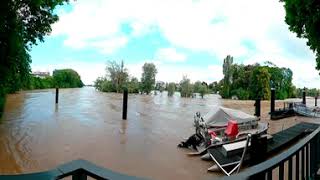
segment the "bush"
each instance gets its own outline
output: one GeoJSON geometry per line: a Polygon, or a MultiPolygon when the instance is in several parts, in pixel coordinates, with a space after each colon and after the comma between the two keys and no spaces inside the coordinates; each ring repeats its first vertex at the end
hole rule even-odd
{"type": "Polygon", "coordinates": [[[249,92],[243,89],[244,88],[240,88],[232,91],[232,95],[233,95],[237,96],[239,100],[245,100],[249,99],[249,92]]]}
{"type": "Polygon", "coordinates": [[[203,99],[204,95],[208,93],[208,89],[206,85],[200,85],[198,91],[203,99]]]}
{"type": "Polygon", "coordinates": [[[176,86],[175,83],[169,83],[167,88],[168,94],[168,96],[173,96],[173,95],[175,92],[176,87],[174,86],[176,86]]]}

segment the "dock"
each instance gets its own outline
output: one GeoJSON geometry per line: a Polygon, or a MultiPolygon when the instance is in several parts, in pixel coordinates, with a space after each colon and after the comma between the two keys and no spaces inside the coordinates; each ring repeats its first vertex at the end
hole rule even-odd
{"type": "MultiPolygon", "coordinates": [[[[271,139],[267,141],[267,153],[266,151],[267,156],[271,156],[270,155],[279,151],[283,148],[289,145],[294,143],[301,138],[311,133],[319,127],[319,124],[316,124],[303,122],[298,124],[297,124],[289,128],[272,135],[271,139]]],[[[219,164],[223,167],[227,167],[228,166],[237,164],[240,162],[242,153],[234,154],[230,156],[226,157],[224,152],[223,154],[223,146],[219,147],[208,149],[208,153],[209,153],[211,158],[215,161],[215,163],[219,164]]],[[[249,153],[244,157],[244,161],[246,161],[250,160],[250,153],[249,153]]]]}

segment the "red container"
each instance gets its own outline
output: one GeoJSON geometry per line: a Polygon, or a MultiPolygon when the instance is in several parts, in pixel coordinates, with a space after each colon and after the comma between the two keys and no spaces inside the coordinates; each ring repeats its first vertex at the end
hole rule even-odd
{"type": "Polygon", "coordinates": [[[229,120],[228,123],[227,127],[225,131],[225,134],[229,137],[236,137],[236,136],[239,132],[238,125],[236,120],[229,120]]]}

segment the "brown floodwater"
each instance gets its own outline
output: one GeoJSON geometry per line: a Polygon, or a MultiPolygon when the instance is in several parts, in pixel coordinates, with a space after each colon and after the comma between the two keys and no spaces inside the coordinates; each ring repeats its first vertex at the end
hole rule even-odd
{"type": "Polygon", "coordinates": [[[128,108],[128,121],[121,120],[122,112],[122,94],[97,92],[94,88],[88,87],[76,89],[60,89],[59,105],[55,105],[55,89],[45,90],[23,91],[16,94],[8,95],[4,114],[0,123],[0,174],[8,174],[37,172],[53,168],[63,163],[80,158],[88,160],[96,164],[125,174],[156,179],[211,179],[222,175],[219,173],[208,173],[207,169],[213,163],[201,161],[199,157],[190,157],[186,155],[187,150],[179,149],[176,146],[182,138],[187,137],[194,132],[192,125],[194,113],[198,111],[204,114],[220,105],[221,101],[217,95],[208,95],[205,99],[195,98],[180,98],[179,96],[169,97],[165,94],[151,95],[129,95],[128,108]]]}
{"type": "MultiPolygon", "coordinates": [[[[254,101],[223,100],[217,95],[207,95],[204,99],[198,98],[181,98],[177,95],[168,98],[166,93],[155,95],[129,95],[128,108],[128,120],[122,121],[122,94],[99,92],[90,87],[75,89],[60,89],[59,105],[55,105],[55,89],[44,90],[24,91],[14,94],[8,95],[4,114],[0,123],[0,174],[6,174],[27,173],[47,170],[69,161],[77,159],[86,159],[100,166],[122,173],[159,180],[168,179],[216,179],[224,174],[218,173],[208,173],[207,168],[213,165],[213,162],[201,161],[199,157],[190,157],[186,155],[188,150],[179,149],[175,146],[184,138],[194,133],[193,122],[193,116],[195,112],[199,111],[203,114],[222,105],[230,108],[239,109],[250,114],[254,114],[254,101]]],[[[301,121],[320,123],[320,119],[305,118],[297,116],[276,121],[270,121],[268,113],[270,109],[270,102],[262,101],[261,108],[262,121],[270,123],[268,132],[272,134],[287,128],[301,121]]],[[[283,107],[283,101],[277,101],[276,108],[283,107]]],[[[307,99],[308,105],[313,106],[314,99],[307,99]]]]}

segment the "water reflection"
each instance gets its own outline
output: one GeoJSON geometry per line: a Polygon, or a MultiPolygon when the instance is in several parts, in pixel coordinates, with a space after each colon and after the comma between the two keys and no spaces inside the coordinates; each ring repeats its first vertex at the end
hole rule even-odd
{"type": "Polygon", "coordinates": [[[127,174],[148,177],[154,179],[196,179],[211,178],[217,174],[209,174],[205,171],[211,164],[186,156],[181,150],[176,148],[176,143],[193,132],[192,122],[194,113],[198,111],[205,113],[220,104],[218,96],[210,95],[204,99],[198,98],[191,99],[181,98],[176,94],[172,97],[167,97],[165,92],[150,96],[144,95],[129,95],[128,108],[128,120],[124,121],[121,119],[122,111],[122,94],[102,93],[90,88],[83,88],[79,89],[60,89],[59,104],[55,104],[55,90],[27,91],[8,96],[3,119],[0,125],[0,173],[33,172],[52,168],[62,163],[79,158],[86,159],[102,166],[127,174]]]}

